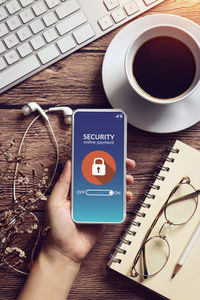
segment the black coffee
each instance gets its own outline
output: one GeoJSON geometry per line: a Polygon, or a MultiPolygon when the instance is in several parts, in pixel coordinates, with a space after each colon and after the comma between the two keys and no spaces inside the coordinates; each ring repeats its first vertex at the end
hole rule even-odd
{"type": "Polygon", "coordinates": [[[138,50],[133,61],[133,74],[140,88],[153,97],[163,99],[173,98],[180,95],[188,89],[192,83],[194,79],[196,71],[196,66],[194,56],[188,47],[182,42],[174,38],[164,36],[160,36],[149,40],[142,45],[138,50]]]}

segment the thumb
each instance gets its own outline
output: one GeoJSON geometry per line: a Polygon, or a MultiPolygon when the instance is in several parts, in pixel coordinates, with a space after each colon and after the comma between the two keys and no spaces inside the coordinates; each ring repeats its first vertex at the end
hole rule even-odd
{"type": "Polygon", "coordinates": [[[48,200],[48,204],[51,205],[58,205],[62,203],[63,201],[65,202],[67,198],[69,192],[71,180],[71,164],[70,160],[68,160],[61,174],[59,179],[55,185],[48,200]]]}

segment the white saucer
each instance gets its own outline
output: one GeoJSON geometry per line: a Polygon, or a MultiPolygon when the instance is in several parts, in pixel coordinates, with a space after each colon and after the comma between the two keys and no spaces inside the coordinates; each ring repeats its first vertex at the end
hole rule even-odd
{"type": "Polygon", "coordinates": [[[120,108],[127,114],[128,122],[138,128],[149,132],[162,133],[167,133],[176,132],[187,128],[195,124],[200,120],[200,87],[195,91],[189,99],[185,99],[184,101],[166,105],[155,104],[149,103],[135,93],[128,83],[125,75],[124,64],[124,58],[128,47],[135,37],[135,40],[139,34],[153,25],[169,24],[178,26],[192,33],[200,44],[200,26],[185,18],[173,15],[165,14],[156,14],[137,19],[122,29],[115,37],[110,44],[105,55],[103,66],[102,74],[104,89],[108,99],[113,108],[120,108]]]}

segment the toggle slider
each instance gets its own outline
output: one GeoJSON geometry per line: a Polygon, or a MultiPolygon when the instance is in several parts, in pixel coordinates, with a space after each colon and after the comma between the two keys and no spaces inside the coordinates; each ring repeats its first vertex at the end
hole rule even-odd
{"type": "Polygon", "coordinates": [[[87,190],[86,191],[86,195],[89,196],[113,196],[114,193],[113,190],[109,190],[93,189],[89,189],[87,190]]]}

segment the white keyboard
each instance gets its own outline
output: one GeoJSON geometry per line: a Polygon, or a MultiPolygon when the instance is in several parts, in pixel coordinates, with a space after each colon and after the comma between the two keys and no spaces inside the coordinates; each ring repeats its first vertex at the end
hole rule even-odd
{"type": "Polygon", "coordinates": [[[68,0],[64,1],[58,0],[0,0],[0,93],[1,93],[20,82],[68,55],[87,44],[147,10],[165,0],[68,0]]]}

